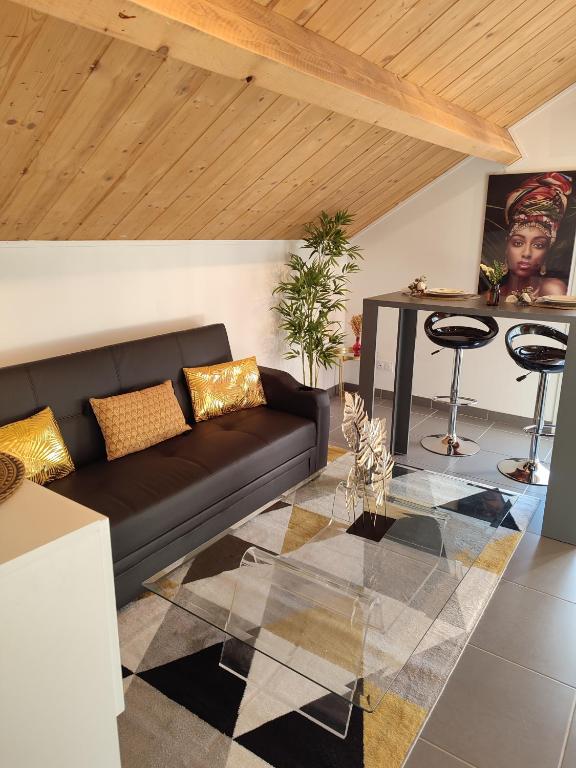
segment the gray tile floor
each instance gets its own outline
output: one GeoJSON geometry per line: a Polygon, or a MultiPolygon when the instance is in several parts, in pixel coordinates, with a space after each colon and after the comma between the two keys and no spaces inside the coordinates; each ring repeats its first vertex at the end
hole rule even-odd
{"type": "MultiPolygon", "coordinates": [[[[405,768],[576,768],[576,547],[542,537],[540,532],[545,494],[542,489],[525,487],[501,476],[496,467],[501,458],[525,456],[530,441],[523,432],[509,425],[462,416],[459,433],[477,440],[483,448],[475,457],[446,459],[427,452],[418,444],[422,436],[445,431],[447,413],[415,407],[412,414],[409,452],[401,461],[407,464],[453,475],[474,478],[494,485],[541,496],[542,502],[462,656],[405,764],[405,768]]],[[[345,446],[340,427],[342,407],[338,397],[331,402],[332,415],[330,443],[345,446]]],[[[390,418],[390,401],[376,403],[375,415],[390,418]]],[[[549,456],[552,441],[548,440],[542,458],[549,456]]]]}

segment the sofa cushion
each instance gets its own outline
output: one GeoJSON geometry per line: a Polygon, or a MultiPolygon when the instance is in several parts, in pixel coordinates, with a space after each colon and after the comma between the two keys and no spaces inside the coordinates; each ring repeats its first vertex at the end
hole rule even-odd
{"type": "Polygon", "coordinates": [[[108,461],[139,451],[190,430],[175,396],[172,382],[168,380],[162,384],[129,393],[102,398],[90,398],[90,403],[100,426],[105,442],[108,461]]]}
{"type": "Polygon", "coordinates": [[[229,413],[266,404],[259,371],[255,356],[244,359],[208,366],[193,368],[184,368],[184,373],[190,392],[195,421],[200,422],[229,413]]]}
{"type": "Polygon", "coordinates": [[[190,519],[212,505],[315,445],[317,431],[313,421],[262,406],[229,414],[198,424],[190,431],[142,451],[119,459],[111,463],[100,461],[80,469],[65,479],[52,483],[51,489],[110,517],[113,560],[118,561],[190,519]]]}
{"type": "Polygon", "coordinates": [[[74,471],[75,467],[65,444],[51,408],[48,407],[25,419],[0,427],[0,450],[17,458],[24,464],[26,478],[43,485],[59,478],[63,478],[74,471]]]}

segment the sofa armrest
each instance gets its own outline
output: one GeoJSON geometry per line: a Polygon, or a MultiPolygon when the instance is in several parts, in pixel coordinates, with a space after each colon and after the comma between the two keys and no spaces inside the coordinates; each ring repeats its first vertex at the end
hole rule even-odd
{"type": "Polygon", "coordinates": [[[288,412],[311,420],[315,422],[317,431],[316,443],[317,449],[315,466],[312,471],[317,471],[327,465],[327,451],[330,426],[330,402],[328,392],[321,389],[302,386],[292,375],[280,370],[259,366],[260,373],[267,404],[271,408],[288,412]]]}

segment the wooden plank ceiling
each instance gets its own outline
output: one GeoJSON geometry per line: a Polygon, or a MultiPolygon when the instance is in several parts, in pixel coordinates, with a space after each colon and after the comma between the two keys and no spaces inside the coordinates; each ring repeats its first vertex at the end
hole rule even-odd
{"type": "MultiPolygon", "coordinates": [[[[463,155],[267,91],[253,83],[224,77],[41,14],[5,0],[0,1],[0,239],[221,239],[298,238],[304,223],[320,211],[346,207],[356,214],[354,232],[363,228],[462,159],[463,155]]],[[[263,5],[412,82],[505,128],[512,124],[576,80],[576,3],[568,0],[258,0],[263,5]]]]}

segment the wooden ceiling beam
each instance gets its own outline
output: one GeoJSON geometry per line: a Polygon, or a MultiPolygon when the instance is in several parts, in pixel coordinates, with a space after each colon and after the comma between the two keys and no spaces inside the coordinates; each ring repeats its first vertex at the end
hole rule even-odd
{"type": "Polygon", "coordinates": [[[22,5],[232,78],[253,81],[261,87],[372,124],[470,155],[508,164],[518,159],[521,155],[507,130],[413,84],[251,0],[71,0],[18,0],[22,5]]]}

